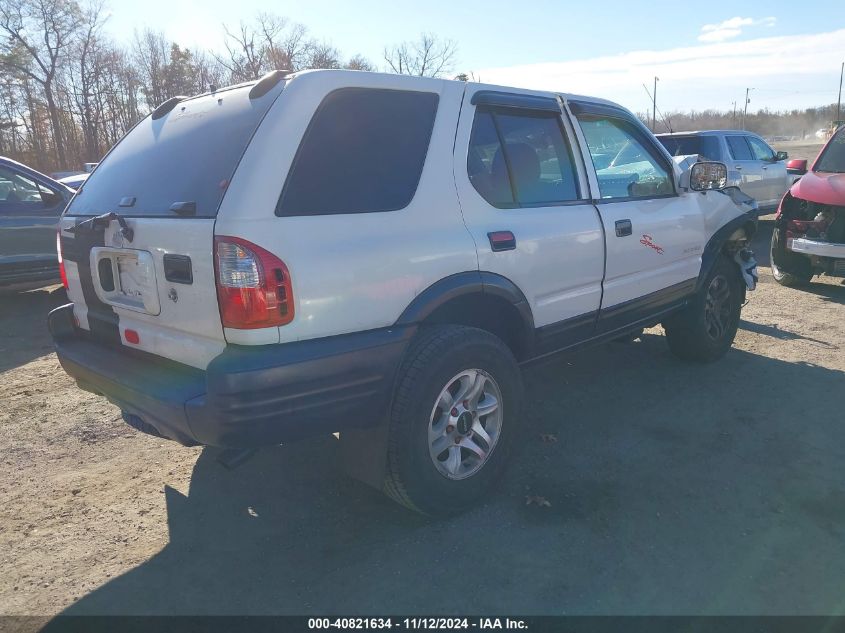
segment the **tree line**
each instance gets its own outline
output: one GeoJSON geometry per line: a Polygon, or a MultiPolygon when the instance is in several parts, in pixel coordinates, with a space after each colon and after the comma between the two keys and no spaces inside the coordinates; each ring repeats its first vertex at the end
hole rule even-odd
{"type": "MultiPolygon", "coordinates": [[[[708,109],[703,111],[671,112],[658,115],[655,128],[655,133],[716,129],[745,129],[766,137],[783,137],[790,139],[814,138],[817,131],[830,128],[837,115],[837,103],[825,106],[781,111],[776,111],[765,108],[753,113],[749,112],[745,117],[741,111],[708,109]]],[[[638,114],[641,120],[651,129],[652,125],[652,112],[638,114]]]]}
{"type": "MultiPolygon", "coordinates": [[[[107,12],[103,0],[0,0],[0,153],[45,172],[79,169],[84,162],[96,162],[136,122],[169,97],[207,92],[211,88],[257,79],[270,70],[339,69],[376,70],[376,65],[358,53],[346,58],[337,48],[312,36],[305,26],[271,13],[260,13],[252,21],[221,27],[224,45],[220,51],[193,50],[168,39],[162,32],[145,27],[128,43],[115,42],[106,31],[107,12]]],[[[416,40],[384,48],[385,71],[438,78],[453,72],[457,49],[455,42],[424,33],[416,40]]]]}
{"type": "MultiPolygon", "coordinates": [[[[0,153],[46,172],[80,169],[84,162],[96,162],[136,122],[169,97],[202,93],[213,87],[253,80],[274,69],[301,70],[319,68],[377,69],[376,64],[357,53],[346,58],[336,47],[313,36],[305,26],[271,13],[259,13],[253,20],[233,26],[222,24],[223,47],[218,51],[193,50],[168,39],[162,32],[148,28],[136,32],[131,42],[116,42],[106,31],[107,14],[104,0],[0,0],[0,153]]],[[[835,105],[783,112],[763,110],[743,118],[740,112],[710,110],[670,113],[657,119],[657,131],[736,128],[743,127],[766,136],[810,136],[836,118],[835,105]]],[[[415,40],[384,47],[380,70],[404,74],[435,77],[452,76],[458,51],[455,42],[423,33],[415,40]]],[[[474,79],[473,74],[460,73],[456,79],[474,79]]],[[[646,124],[652,124],[648,113],[639,115],[646,124]]]]}

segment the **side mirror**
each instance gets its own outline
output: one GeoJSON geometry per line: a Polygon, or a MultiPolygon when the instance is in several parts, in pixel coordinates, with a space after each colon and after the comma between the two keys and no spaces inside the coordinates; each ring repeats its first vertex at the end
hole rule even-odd
{"type": "Polygon", "coordinates": [[[698,162],[693,165],[689,172],[689,188],[694,191],[718,190],[723,189],[727,186],[727,167],[724,163],[707,161],[705,162],[698,162]]]}
{"type": "Polygon", "coordinates": [[[786,166],[788,171],[798,173],[802,175],[806,173],[807,169],[808,161],[805,159],[792,159],[787,162],[786,166]]]}
{"type": "Polygon", "coordinates": [[[783,161],[788,159],[788,153],[784,151],[777,151],[776,154],[775,160],[778,161],[783,161]]]}

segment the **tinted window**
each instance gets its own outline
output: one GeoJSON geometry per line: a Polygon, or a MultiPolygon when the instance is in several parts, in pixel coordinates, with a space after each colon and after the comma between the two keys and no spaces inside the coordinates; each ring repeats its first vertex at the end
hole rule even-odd
{"type": "Polygon", "coordinates": [[[553,113],[498,109],[493,111],[479,110],[474,121],[467,166],[470,180],[482,196],[495,206],[507,206],[515,201],[520,205],[529,206],[571,201],[579,198],[576,175],[569,146],[564,139],[558,114],[553,113]]]}
{"type": "Polygon", "coordinates": [[[431,135],[439,97],[434,93],[371,89],[347,88],[338,90],[328,95],[315,113],[299,147],[275,213],[281,216],[295,216],[390,211],[403,208],[411,202],[419,182],[431,135]]]}
{"type": "Polygon", "coordinates": [[[815,171],[826,172],[845,173],[845,127],[843,127],[834,136],[823,150],[815,166],[815,171]]]}
{"type": "Polygon", "coordinates": [[[58,206],[62,199],[60,195],[38,183],[29,177],[16,171],[0,165],[0,213],[22,213],[44,211],[58,206]]]}
{"type": "Polygon", "coordinates": [[[751,148],[754,159],[765,161],[770,161],[774,159],[775,155],[774,151],[764,142],[754,137],[746,137],[751,148]]]}
{"type": "Polygon", "coordinates": [[[639,130],[630,122],[612,117],[582,115],[579,119],[596,171],[602,199],[627,198],[640,198],[674,194],[673,177],[668,165],[658,156],[657,151],[639,130]]]}
{"type": "Polygon", "coordinates": [[[672,156],[700,155],[707,160],[716,161],[720,159],[720,152],[717,138],[710,136],[697,136],[679,137],[671,136],[669,137],[657,137],[660,142],[672,156]]]}
{"type": "Polygon", "coordinates": [[[175,202],[195,202],[197,217],[215,217],[228,184],[254,132],[274,99],[272,95],[250,100],[245,89],[238,91],[224,91],[178,103],[173,110],[158,120],[147,117],[128,133],[111,151],[87,180],[69,208],[68,213],[79,215],[99,214],[117,210],[122,197],[135,197],[134,207],[119,210],[124,215],[155,215],[175,217],[170,208],[175,202]]]}
{"type": "Polygon", "coordinates": [[[478,110],[474,120],[470,143],[467,166],[469,178],[476,190],[492,205],[497,207],[512,206],[514,199],[507,169],[503,156],[502,146],[493,119],[493,115],[489,112],[478,110]]]}
{"type": "Polygon", "coordinates": [[[749,148],[744,136],[727,136],[726,138],[731,156],[735,160],[751,160],[753,159],[749,148]]]}
{"type": "Polygon", "coordinates": [[[508,112],[497,112],[495,116],[504,145],[507,162],[517,201],[526,205],[576,200],[578,196],[576,176],[568,146],[564,139],[558,114],[550,113],[527,113],[512,111],[508,112]]]}

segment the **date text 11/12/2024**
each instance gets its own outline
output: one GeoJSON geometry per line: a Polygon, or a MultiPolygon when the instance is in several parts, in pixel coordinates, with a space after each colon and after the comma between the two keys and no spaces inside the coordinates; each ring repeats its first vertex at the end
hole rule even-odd
{"type": "Polygon", "coordinates": [[[408,630],[467,630],[471,629],[486,630],[523,630],[528,628],[524,620],[507,618],[480,618],[474,619],[464,618],[414,617],[407,618],[309,618],[308,623],[309,630],[327,630],[336,629],[359,630],[401,629],[408,630]]]}

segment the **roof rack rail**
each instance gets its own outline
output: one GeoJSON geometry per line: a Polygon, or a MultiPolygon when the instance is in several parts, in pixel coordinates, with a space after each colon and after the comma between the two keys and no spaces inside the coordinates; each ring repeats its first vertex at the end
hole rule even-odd
{"type": "Polygon", "coordinates": [[[254,99],[262,97],[274,87],[282,80],[289,75],[291,71],[287,70],[274,70],[264,75],[249,91],[249,99],[254,99]]]}
{"type": "Polygon", "coordinates": [[[175,96],[161,103],[152,113],[152,119],[155,120],[161,118],[171,111],[178,103],[189,98],[186,96],[175,96]]]}

